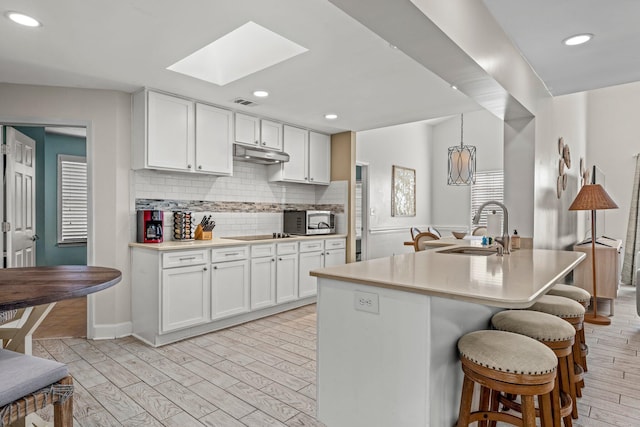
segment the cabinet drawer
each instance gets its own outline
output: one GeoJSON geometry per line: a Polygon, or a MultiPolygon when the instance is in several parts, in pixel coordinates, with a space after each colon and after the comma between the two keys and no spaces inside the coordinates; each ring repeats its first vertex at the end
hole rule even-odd
{"type": "Polygon", "coordinates": [[[325,248],[326,250],[335,249],[345,248],[346,246],[345,239],[330,239],[326,240],[325,241],[325,248]]]}
{"type": "Polygon", "coordinates": [[[162,254],[162,268],[170,268],[194,265],[205,264],[209,262],[206,250],[196,250],[192,251],[167,252],[162,254]]]}
{"type": "Polygon", "coordinates": [[[251,257],[253,258],[260,257],[271,256],[275,255],[275,244],[258,244],[251,246],[251,257]]]}
{"type": "Polygon", "coordinates": [[[304,241],[300,242],[300,252],[308,252],[319,251],[323,250],[324,246],[323,245],[323,240],[314,240],[310,241],[304,241]]]}
{"type": "Polygon", "coordinates": [[[212,262],[231,261],[244,259],[248,259],[249,250],[248,246],[235,246],[233,247],[229,247],[212,249],[211,253],[212,255],[212,262]]]}
{"type": "Polygon", "coordinates": [[[298,252],[298,243],[296,242],[288,242],[286,243],[278,243],[277,246],[277,254],[280,255],[293,254],[298,252]]]}

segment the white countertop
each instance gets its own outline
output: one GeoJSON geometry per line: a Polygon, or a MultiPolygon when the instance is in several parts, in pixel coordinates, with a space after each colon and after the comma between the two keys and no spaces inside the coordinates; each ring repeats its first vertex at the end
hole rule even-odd
{"type": "Polygon", "coordinates": [[[323,234],[325,235],[303,236],[293,236],[286,238],[280,238],[256,240],[247,241],[241,240],[235,240],[231,238],[214,238],[210,240],[176,241],[167,241],[160,243],[139,243],[135,242],[129,243],[129,247],[141,248],[158,251],[177,250],[200,249],[222,246],[234,246],[254,244],[275,243],[282,243],[294,241],[312,240],[338,238],[345,238],[346,234],[323,234]]]}
{"type": "Polygon", "coordinates": [[[492,306],[506,308],[526,308],[547,291],[551,286],[577,266],[585,257],[584,253],[568,251],[533,249],[513,250],[511,254],[500,257],[495,254],[488,256],[480,256],[438,253],[456,246],[478,246],[476,242],[460,240],[432,241],[434,247],[450,243],[445,247],[315,270],[311,272],[312,276],[392,289],[462,300],[492,306]]]}

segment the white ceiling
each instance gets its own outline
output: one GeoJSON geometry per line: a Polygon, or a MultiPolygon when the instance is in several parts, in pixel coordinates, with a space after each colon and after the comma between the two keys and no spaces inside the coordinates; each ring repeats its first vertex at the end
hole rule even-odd
{"type": "Polygon", "coordinates": [[[553,95],[560,95],[605,87],[640,80],[640,0],[538,0],[534,1],[516,0],[484,0],[485,4],[512,41],[531,65],[553,95]],[[566,46],[561,42],[568,37],[579,33],[590,33],[595,35],[589,43],[578,46],[566,46]]]}
{"type": "MultiPolygon", "coordinates": [[[[446,82],[372,32],[327,0],[191,0],[184,2],[168,0],[127,0],[115,1],[91,0],[2,0],[0,13],[13,10],[32,15],[44,24],[36,30],[18,26],[0,15],[0,82],[134,91],[146,86],[322,131],[363,130],[457,114],[481,109],[478,104],[450,88],[446,82]],[[307,52],[222,87],[166,70],[168,66],[249,21],[253,21],[307,48],[307,52]],[[231,101],[237,96],[255,101],[260,105],[242,108],[231,101]],[[252,93],[256,88],[271,92],[267,99],[253,98],[252,93]],[[327,121],[323,115],[329,112],[338,113],[338,120],[327,121]]],[[[639,2],[632,0],[616,0],[624,5],[618,13],[605,1],[581,0],[545,1],[545,8],[534,2],[503,0],[484,0],[487,5],[554,93],[564,93],[639,79],[639,73],[627,69],[640,61],[632,49],[617,49],[626,63],[621,78],[606,68],[614,59],[615,50],[608,46],[606,60],[589,58],[590,54],[598,54],[609,33],[633,30],[623,19],[640,16],[639,2]],[[582,62],[561,50],[560,39],[578,30],[596,33],[593,45],[583,47],[591,53],[581,55],[582,62]],[[587,4],[594,13],[575,13],[564,10],[564,4],[587,4]],[[570,67],[579,64],[580,77],[570,67]],[[596,15],[600,20],[597,26],[590,25],[596,15]],[[552,60],[544,60],[547,50],[552,60]]]]}

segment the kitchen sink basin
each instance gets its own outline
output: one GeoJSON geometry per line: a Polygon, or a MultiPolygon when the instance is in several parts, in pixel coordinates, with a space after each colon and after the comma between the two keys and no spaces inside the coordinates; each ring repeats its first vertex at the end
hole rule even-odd
{"type": "Polygon", "coordinates": [[[489,256],[497,253],[497,249],[495,248],[466,247],[458,247],[454,248],[438,251],[438,253],[449,254],[455,254],[477,256],[489,256]]]}

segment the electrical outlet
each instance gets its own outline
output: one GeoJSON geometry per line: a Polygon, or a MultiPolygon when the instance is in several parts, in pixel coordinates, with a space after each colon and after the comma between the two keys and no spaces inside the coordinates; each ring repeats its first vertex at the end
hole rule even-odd
{"type": "Polygon", "coordinates": [[[355,309],[359,311],[363,311],[375,314],[379,314],[379,299],[378,294],[365,292],[356,291],[354,295],[354,303],[355,309]]]}

